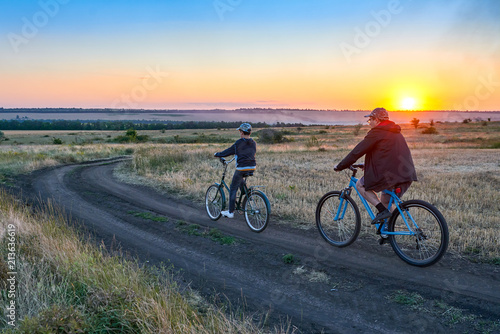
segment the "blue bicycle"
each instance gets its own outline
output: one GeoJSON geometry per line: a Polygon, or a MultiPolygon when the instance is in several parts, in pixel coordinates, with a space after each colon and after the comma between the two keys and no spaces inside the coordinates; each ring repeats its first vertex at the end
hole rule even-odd
{"type": "MultiPolygon", "coordinates": [[[[404,261],[412,265],[423,267],[431,265],[439,261],[448,249],[449,237],[447,223],[440,211],[430,203],[420,200],[413,200],[403,201],[396,195],[397,189],[383,191],[391,196],[388,208],[394,207],[391,217],[376,225],[377,233],[386,236],[396,254],[404,261]]],[[[338,247],[344,247],[353,243],[359,235],[361,226],[361,217],[358,206],[351,196],[353,187],[370,217],[374,219],[375,215],[365,198],[361,196],[355,186],[357,180],[356,175],[358,167],[363,169],[363,165],[353,165],[349,168],[352,172],[348,187],[340,191],[330,191],[319,200],[316,211],[316,223],[322,237],[331,244],[338,247]]],[[[385,239],[380,239],[382,244],[385,239]]]]}
{"type": "MultiPolygon", "coordinates": [[[[264,192],[256,189],[261,186],[255,186],[247,187],[246,182],[247,177],[253,175],[253,172],[248,172],[244,177],[244,181],[240,190],[240,194],[237,197],[235,211],[244,214],[248,227],[254,232],[262,232],[268,225],[271,212],[270,203],[264,192]]],[[[221,212],[226,206],[227,202],[224,187],[228,193],[229,188],[224,180],[228,166],[234,159],[234,158],[227,162],[224,158],[220,158],[220,161],[223,165],[223,173],[220,183],[214,183],[206,190],[205,200],[206,212],[211,220],[218,220],[221,216],[221,212]]]]}

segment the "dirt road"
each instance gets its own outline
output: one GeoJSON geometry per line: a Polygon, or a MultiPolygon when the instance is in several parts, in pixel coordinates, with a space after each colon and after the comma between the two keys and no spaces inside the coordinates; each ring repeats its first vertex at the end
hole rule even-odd
{"type": "Polygon", "coordinates": [[[45,200],[52,199],[82,225],[91,232],[97,242],[103,241],[108,247],[120,245],[121,249],[139,258],[141,262],[154,264],[167,263],[180,272],[181,279],[212,301],[224,303],[229,300],[233,308],[241,308],[248,314],[254,314],[257,321],[266,311],[270,314],[266,323],[272,326],[288,321],[302,333],[401,333],[480,332],[485,328],[500,331],[490,324],[500,319],[500,266],[471,263],[448,254],[439,263],[427,268],[413,267],[401,261],[388,245],[379,246],[375,238],[368,237],[358,240],[351,246],[340,249],[332,247],[325,243],[315,228],[307,231],[292,229],[279,224],[272,215],[269,228],[257,235],[249,230],[242,215],[230,220],[224,218],[216,222],[210,220],[201,205],[161,194],[149,188],[121,183],[113,175],[113,170],[121,161],[109,161],[67,166],[35,172],[19,183],[24,195],[36,196],[45,200]],[[235,236],[236,244],[223,245],[208,238],[185,231],[200,231],[215,227],[226,235],[235,236]],[[292,254],[301,261],[294,264],[285,264],[282,258],[286,254],[292,254]],[[486,322],[481,329],[477,321],[465,319],[468,314],[486,322]],[[415,292],[424,298],[412,303],[411,298],[415,292]],[[450,312],[462,315],[463,319],[450,319],[450,312]],[[164,217],[163,221],[156,221],[150,217],[164,217]],[[402,303],[394,300],[397,296],[404,299],[402,303]]]}

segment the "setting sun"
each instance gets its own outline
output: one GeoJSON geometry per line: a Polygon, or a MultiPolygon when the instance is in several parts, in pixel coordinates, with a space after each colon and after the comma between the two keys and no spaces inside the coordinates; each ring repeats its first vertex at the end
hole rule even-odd
{"type": "Polygon", "coordinates": [[[405,97],[401,102],[401,109],[406,110],[414,110],[416,105],[416,101],[414,98],[410,97],[405,97]]]}

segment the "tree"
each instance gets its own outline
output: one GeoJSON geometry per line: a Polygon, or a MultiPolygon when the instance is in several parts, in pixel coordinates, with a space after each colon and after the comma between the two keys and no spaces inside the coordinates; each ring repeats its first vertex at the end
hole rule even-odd
{"type": "Polygon", "coordinates": [[[419,124],[420,120],[416,118],[414,118],[409,122],[415,127],[413,128],[417,129],[419,124]]]}

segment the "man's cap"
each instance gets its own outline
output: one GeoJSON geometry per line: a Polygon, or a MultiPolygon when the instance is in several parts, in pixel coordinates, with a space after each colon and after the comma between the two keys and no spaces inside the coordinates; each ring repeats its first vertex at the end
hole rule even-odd
{"type": "Polygon", "coordinates": [[[371,117],[376,118],[382,121],[385,120],[389,120],[389,116],[387,110],[384,108],[376,108],[368,115],[363,116],[366,117],[371,117]]]}
{"type": "Polygon", "coordinates": [[[244,132],[251,132],[252,128],[250,124],[248,123],[242,123],[239,128],[236,129],[239,130],[240,130],[244,132]]]}

